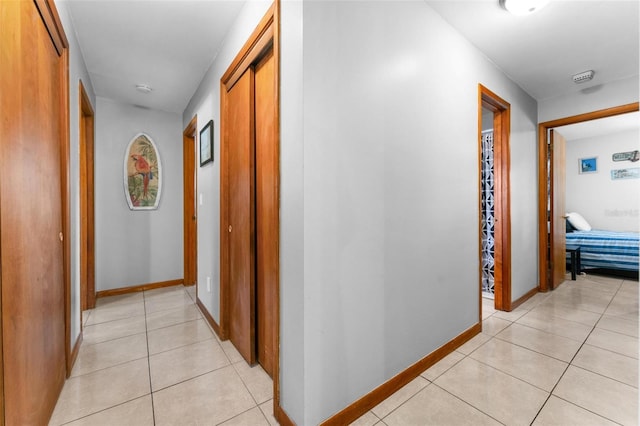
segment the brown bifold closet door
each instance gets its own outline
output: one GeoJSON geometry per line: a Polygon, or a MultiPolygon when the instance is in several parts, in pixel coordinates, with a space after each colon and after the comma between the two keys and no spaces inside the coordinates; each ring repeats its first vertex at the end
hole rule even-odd
{"type": "Polygon", "coordinates": [[[52,1],[5,1],[0,3],[0,253],[2,321],[1,333],[2,365],[2,423],[9,425],[47,425],[66,375],[65,325],[62,188],[67,138],[67,44],[52,1]]]}
{"type": "Polygon", "coordinates": [[[227,93],[227,102],[225,126],[228,153],[229,235],[229,292],[228,296],[229,310],[229,338],[248,363],[255,364],[255,211],[253,207],[255,203],[254,138],[254,116],[253,112],[254,84],[253,70],[249,68],[227,93]]]}
{"type": "Polygon", "coordinates": [[[248,363],[260,363],[269,375],[273,375],[276,354],[277,314],[277,302],[279,213],[279,175],[275,59],[272,48],[268,48],[246,69],[224,96],[224,129],[226,145],[226,174],[228,183],[226,189],[228,228],[222,230],[228,235],[228,294],[224,299],[228,304],[228,336],[248,363]]]}
{"type": "Polygon", "coordinates": [[[260,61],[255,68],[255,113],[256,135],[256,185],[257,257],[257,360],[269,375],[273,376],[276,348],[276,328],[279,322],[276,316],[278,267],[279,198],[278,194],[279,182],[278,146],[276,120],[276,103],[275,59],[272,48],[260,61]]]}

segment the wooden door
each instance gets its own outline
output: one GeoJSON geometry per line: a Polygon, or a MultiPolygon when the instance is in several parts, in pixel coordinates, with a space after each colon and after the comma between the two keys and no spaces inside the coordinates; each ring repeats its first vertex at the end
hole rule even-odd
{"type": "Polygon", "coordinates": [[[66,89],[66,42],[61,26],[49,25],[49,33],[42,19],[57,20],[53,2],[40,1],[41,12],[33,1],[0,1],[0,147],[0,253],[2,320],[2,337],[4,408],[4,423],[8,425],[47,425],[65,378],[65,300],[63,249],[63,205],[61,201],[66,162],[63,154],[67,148],[66,108],[68,97],[66,89]]]}
{"type": "Polygon", "coordinates": [[[95,308],[95,245],[94,240],[95,236],[94,203],[94,112],[87,94],[81,81],[79,85],[80,119],[79,140],[80,160],[80,268],[81,309],[83,311],[95,308]]]}
{"type": "Polygon", "coordinates": [[[565,280],[566,266],[566,253],[565,240],[566,236],[565,209],[566,171],[566,143],[565,139],[561,134],[554,130],[550,130],[550,162],[552,166],[550,172],[550,177],[552,184],[550,190],[550,225],[551,243],[550,248],[551,270],[551,288],[554,289],[558,286],[565,280]]]}
{"type": "Polygon", "coordinates": [[[197,245],[196,186],[196,145],[197,117],[194,117],[186,128],[183,133],[183,231],[184,251],[183,255],[184,279],[184,285],[188,286],[196,284],[197,278],[197,245]]]}
{"type": "Polygon", "coordinates": [[[228,155],[228,219],[229,291],[228,295],[229,311],[229,337],[240,353],[248,363],[252,364],[256,361],[255,342],[255,242],[255,187],[254,116],[253,112],[254,96],[254,78],[253,71],[250,67],[227,93],[225,127],[228,155]]]}
{"type": "MultiPolygon", "coordinates": [[[[496,310],[510,311],[512,307],[511,292],[511,233],[510,210],[510,104],[496,94],[480,84],[479,89],[478,118],[478,141],[481,142],[482,122],[482,112],[483,108],[493,112],[493,122],[494,150],[493,154],[494,172],[494,265],[494,306],[496,310]]],[[[479,281],[479,320],[482,321],[482,284],[481,279],[483,270],[479,269],[479,281]]],[[[482,256],[481,241],[479,241],[479,251],[480,261],[478,265],[482,265],[482,256]]],[[[482,233],[480,228],[478,236],[482,233]]],[[[481,145],[478,152],[482,151],[481,145]]],[[[479,222],[481,226],[482,216],[479,222]]],[[[480,174],[479,179],[483,179],[480,174]]]]}
{"type": "Polygon", "coordinates": [[[279,165],[276,114],[276,99],[275,60],[272,48],[255,68],[255,96],[256,166],[256,204],[257,242],[256,246],[257,270],[257,360],[269,375],[273,377],[276,346],[276,331],[278,318],[276,317],[278,268],[279,202],[279,165]]]}
{"type": "Polygon", "coordinates": [[[250,365],[258,361],[274,380],[274,406],[279,407],[278,367],[279,317],[279,174],[278,64],[277,1],[268,11],[221,78],[221,185],[220,189],[221,217],[220,221],[221,339],[229,338],[250,365]]]}

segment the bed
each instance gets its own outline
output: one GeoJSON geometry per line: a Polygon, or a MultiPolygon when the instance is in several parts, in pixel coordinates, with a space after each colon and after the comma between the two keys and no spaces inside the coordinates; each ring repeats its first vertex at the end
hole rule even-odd
{"type": "Polygon", "coordinates": [[[566,247],[571,248],[580,247],[580,264],[582,270],[595,268],[608,270],[639,271],[639,254],[640,234],[629,232],[616,232],[592,229],[588,231],[580,230],[575,230],[566,234],[566,247]]]}
{"type": "Polygon", "coordinates": [[[572,266],[572,275],[585,270],[624,275],[637,278],[639,269],[639,255],[640,233],[634,232],[620,232],[592,229],[591,225],[577,212],[566,213],[566,241],[568,265],[572,266]],[[577,271],[573,264],[569,259],[570,254],[575,255],[576,248],[579,248],[579,257],[578,268],[582,271],[577,271]]]}

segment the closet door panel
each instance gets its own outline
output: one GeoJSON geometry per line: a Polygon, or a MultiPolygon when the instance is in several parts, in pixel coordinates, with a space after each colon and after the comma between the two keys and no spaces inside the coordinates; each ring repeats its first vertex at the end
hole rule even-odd
{"type": "Polygon", "coordinates": [[[277,317],[277,300],[279,221],[279,182],[278,143],[276,129],[276,100],[275,61],[272,48],[255,68],[256,156],[256,184],[257,260],[257,360],[269,375],[273,377],[276,347],[277,317]]]}
{"type": "Polygon", "coordinates": [[[47,425],[65,378],[65,333],[61,188],[61,144],[66,135],[62,119],[65,95],[61,83],[66,76],[63,58],[59,56],[34,2],[26,1],[0,1],[0,63],[2,68],[0,72],[0,260],[1,276],[4,419],[6,425],[47,425]]]}
{"type": "Polygon", "coordinates": [[[255,223],[254,203],[255,193],[253,108],[253,72],[249,68],[227,94],[227,114],[226,127],[228,147],[229,205],[229,337],[245,360],[252,365],[255,361],[255,223]]]}

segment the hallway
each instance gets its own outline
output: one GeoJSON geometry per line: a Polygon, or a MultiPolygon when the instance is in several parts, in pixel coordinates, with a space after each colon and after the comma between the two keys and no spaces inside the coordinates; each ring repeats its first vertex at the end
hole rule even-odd
{"type": "MultiPolygon", "coordinates": [[[[408,425],[534,424],[539,425],[592,424],[638,424],[638,281],[583,275],[576,281],[568,281],[552,293],[538,294],[511,313],[493,311],[491,301],[483,299],[483,332],[452,353],[358,420],[357,425],[401,426],[408,425]]],[[[71,378],[66,383],[50,424],[93,425],[273,425],[271,380],[259,367],[249,368],[229,342],[218,342],[193,303],[195,289],[180,286],[99,299],[97,309],[85,313],[84,341],[71,378]]]]}
{"type": "Polygon", "coordinates": [[[246,425],[264,425],[277,424],[272,415],[272,381],[260,366],[250,368],[229,341],[220,342],[204,320],[195,304],[195,287],[174,286],[154,290],[97,299],[96,309],[84,312],[84,339],[71,376],[66,382],[49,424],[124,426],[205,424],[246,425]]]}

